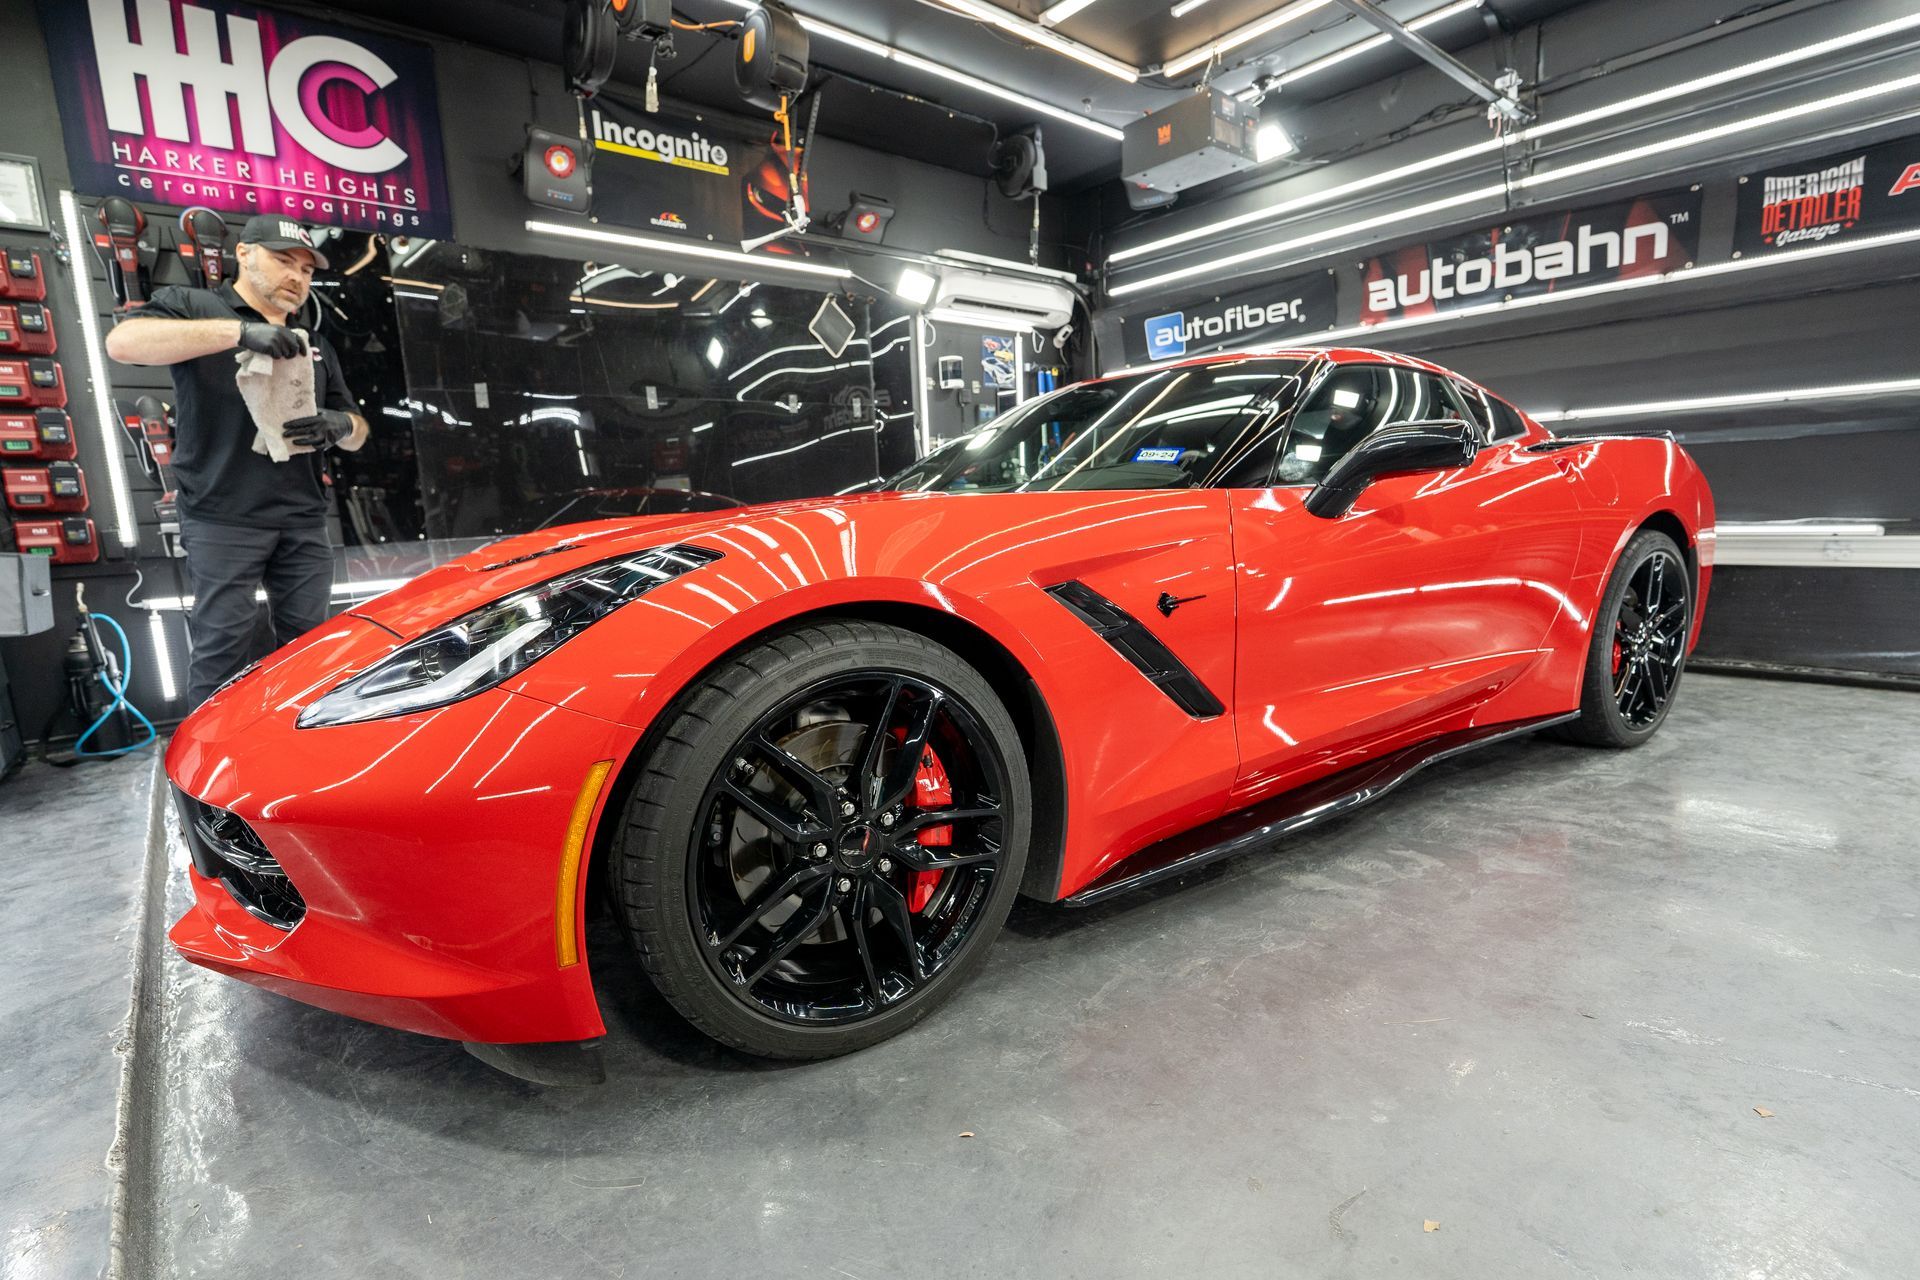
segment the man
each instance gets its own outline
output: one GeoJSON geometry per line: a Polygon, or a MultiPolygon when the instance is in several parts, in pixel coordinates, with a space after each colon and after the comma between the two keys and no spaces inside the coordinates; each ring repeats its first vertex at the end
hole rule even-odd
{"type": "Polygon", "coordinates": [[[119,323],[106,338],[107,354],[124,363],[171,367],[177,437],[173,459],[188,576],[195,598],[189,625],[193,651],[187,700],[195,707],[249,662],[258,588],[265,587],[275,642],[282,645],[322,623],[328,615],[333,563],[327,532],[321,451],[331,446],[357,451],[368,437],[368,423],[356,412],[338,357],[324,337],[312,334],[310,356],[286,324],[307,302],[314,270],[328,265],[303,226],[263,214],[248,220],[237,242],[238,274],[215,290],[161,287],[142,310],[119,323]],[[257,430],[236,382],[236,351],[258,352],[278,360],[311,358],[319,412],[283,424],[288,442],[315,450],[279,463],[253,448],[257,430]]]}

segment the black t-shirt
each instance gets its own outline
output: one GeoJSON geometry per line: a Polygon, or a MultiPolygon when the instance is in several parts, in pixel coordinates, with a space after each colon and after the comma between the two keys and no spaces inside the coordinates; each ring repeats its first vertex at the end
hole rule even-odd
{"type": "MultiPolygon", "coordinates": [[[[296,455],[283,464],[252,450],[257,429],[237,385],[237,350],[230,349],[172,365],[176,435],[173,463],[182,515],[209,523],[277,528],[306,527],[323,520],[327,511],[321,451],[296,455]]],[[[264,320],[228,282],[215,291],[172,286],[157,289],[137,316],[194,320],[223,319],[264,320]]],[[[313,333],[310,344],[315,364],[316,399],[321,408],[352,412],[356,409],[337,355],[325,338],[313,333]]]]}

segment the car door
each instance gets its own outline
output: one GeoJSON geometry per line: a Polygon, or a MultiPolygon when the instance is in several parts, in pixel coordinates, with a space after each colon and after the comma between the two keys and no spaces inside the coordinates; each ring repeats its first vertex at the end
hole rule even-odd
{"type": "Polygon", "coordinates": [[[1397,423],[1435,418],[1466,419],[1485,431],[1487,408],[1448,379],[1408,364],[1333,364],[1304,397],[1289,422],[1269,486],[1231,491],[1238,596],[1235,709],[1242,758],[1237,800],[1246,804],[1394,747],[1457,727],[1539,662],[1579,545],[1580,525],[1571,479],[1550,454],[1529,453],[1512,441],[1484,443],[1470,466],[1449,471],[1385,476],[1375,481],[1347,514],[1332,520],[1308,513],[1304,500],[1335,461],[1372,432],[1397,423]]]}

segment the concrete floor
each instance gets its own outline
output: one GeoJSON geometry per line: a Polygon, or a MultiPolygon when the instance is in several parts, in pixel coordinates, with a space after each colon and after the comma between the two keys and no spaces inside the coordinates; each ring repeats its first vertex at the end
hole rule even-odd
{"type": "MultiPolygon", "coordinates": [[[[611,1029],[610,1083],[589,1091],[546,1091],[497,1075],[452,1046],[305,1008],[166,958],[150,1081],[159,1100],[157,1175],[130,1190],[154,1275],[455,1276],[936,1276],[1723,1277],[1752,1280],[1911,1276],[1920,1248],[1920,938],[1920,699],[1904,694],[1695,675],[1660,738],[1638,753],[1594,752],[1530,738],[1447,763],[1357,817],[1166,889],[1083,912],[1021,904],[980,979],[916,1032],[836,1063],[770,1067],[718,1050],[680,1025],[604,927],[594,955],[611,1029]]],[[[52,987],[8,1000],[6,1111],[52,1107],[48,1082],[107,1073],[105,1024],[69,1017],[52,987]]],[[[84,1274],[93,1253],[43,1243],[56,1221],[70,1240],[100,1226],[98,1192],[72,1177],[42,1191],[32,1172],[9,1185],[3,1277],[84,1274]]],[[[141,807],[123,787],[54,807],[46,774],[0,787],[7,851],[66,848],[60,833],[122,823],[118,853],[94,869],[138,879],[123,815],[141,807]]],[[[9,972],[86,991],[107,1015],[109,976],[80,961],[44,962],[46,920],[75,920],[71,885],[9,865],[4,910],[37,926],[4,931],[9,972]]],[[[28,1165],[97,1170],[107,1135],[77,1120],[29,1128],[28,1165]]],[[[79,943],[108,936],[129,914],[126,901],[88,906],[79,943]]]]}

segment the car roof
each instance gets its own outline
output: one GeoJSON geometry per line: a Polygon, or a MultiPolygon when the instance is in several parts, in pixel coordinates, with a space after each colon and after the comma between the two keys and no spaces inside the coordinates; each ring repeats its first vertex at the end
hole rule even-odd
{"type": "Polygon", "coordinates": [[[1089,380],[1095,382],[1150,370],[1202,367],[1220,363],[1259,358],[1287,358],[1308,359],[1323,357],[1338,363],[1384,363],[1471,381],[1448,369],[1416,357],[1359,347],[1294,347],[1218,352],[1194,358],[1119,370],[1103,377],[1089,380]]]}

